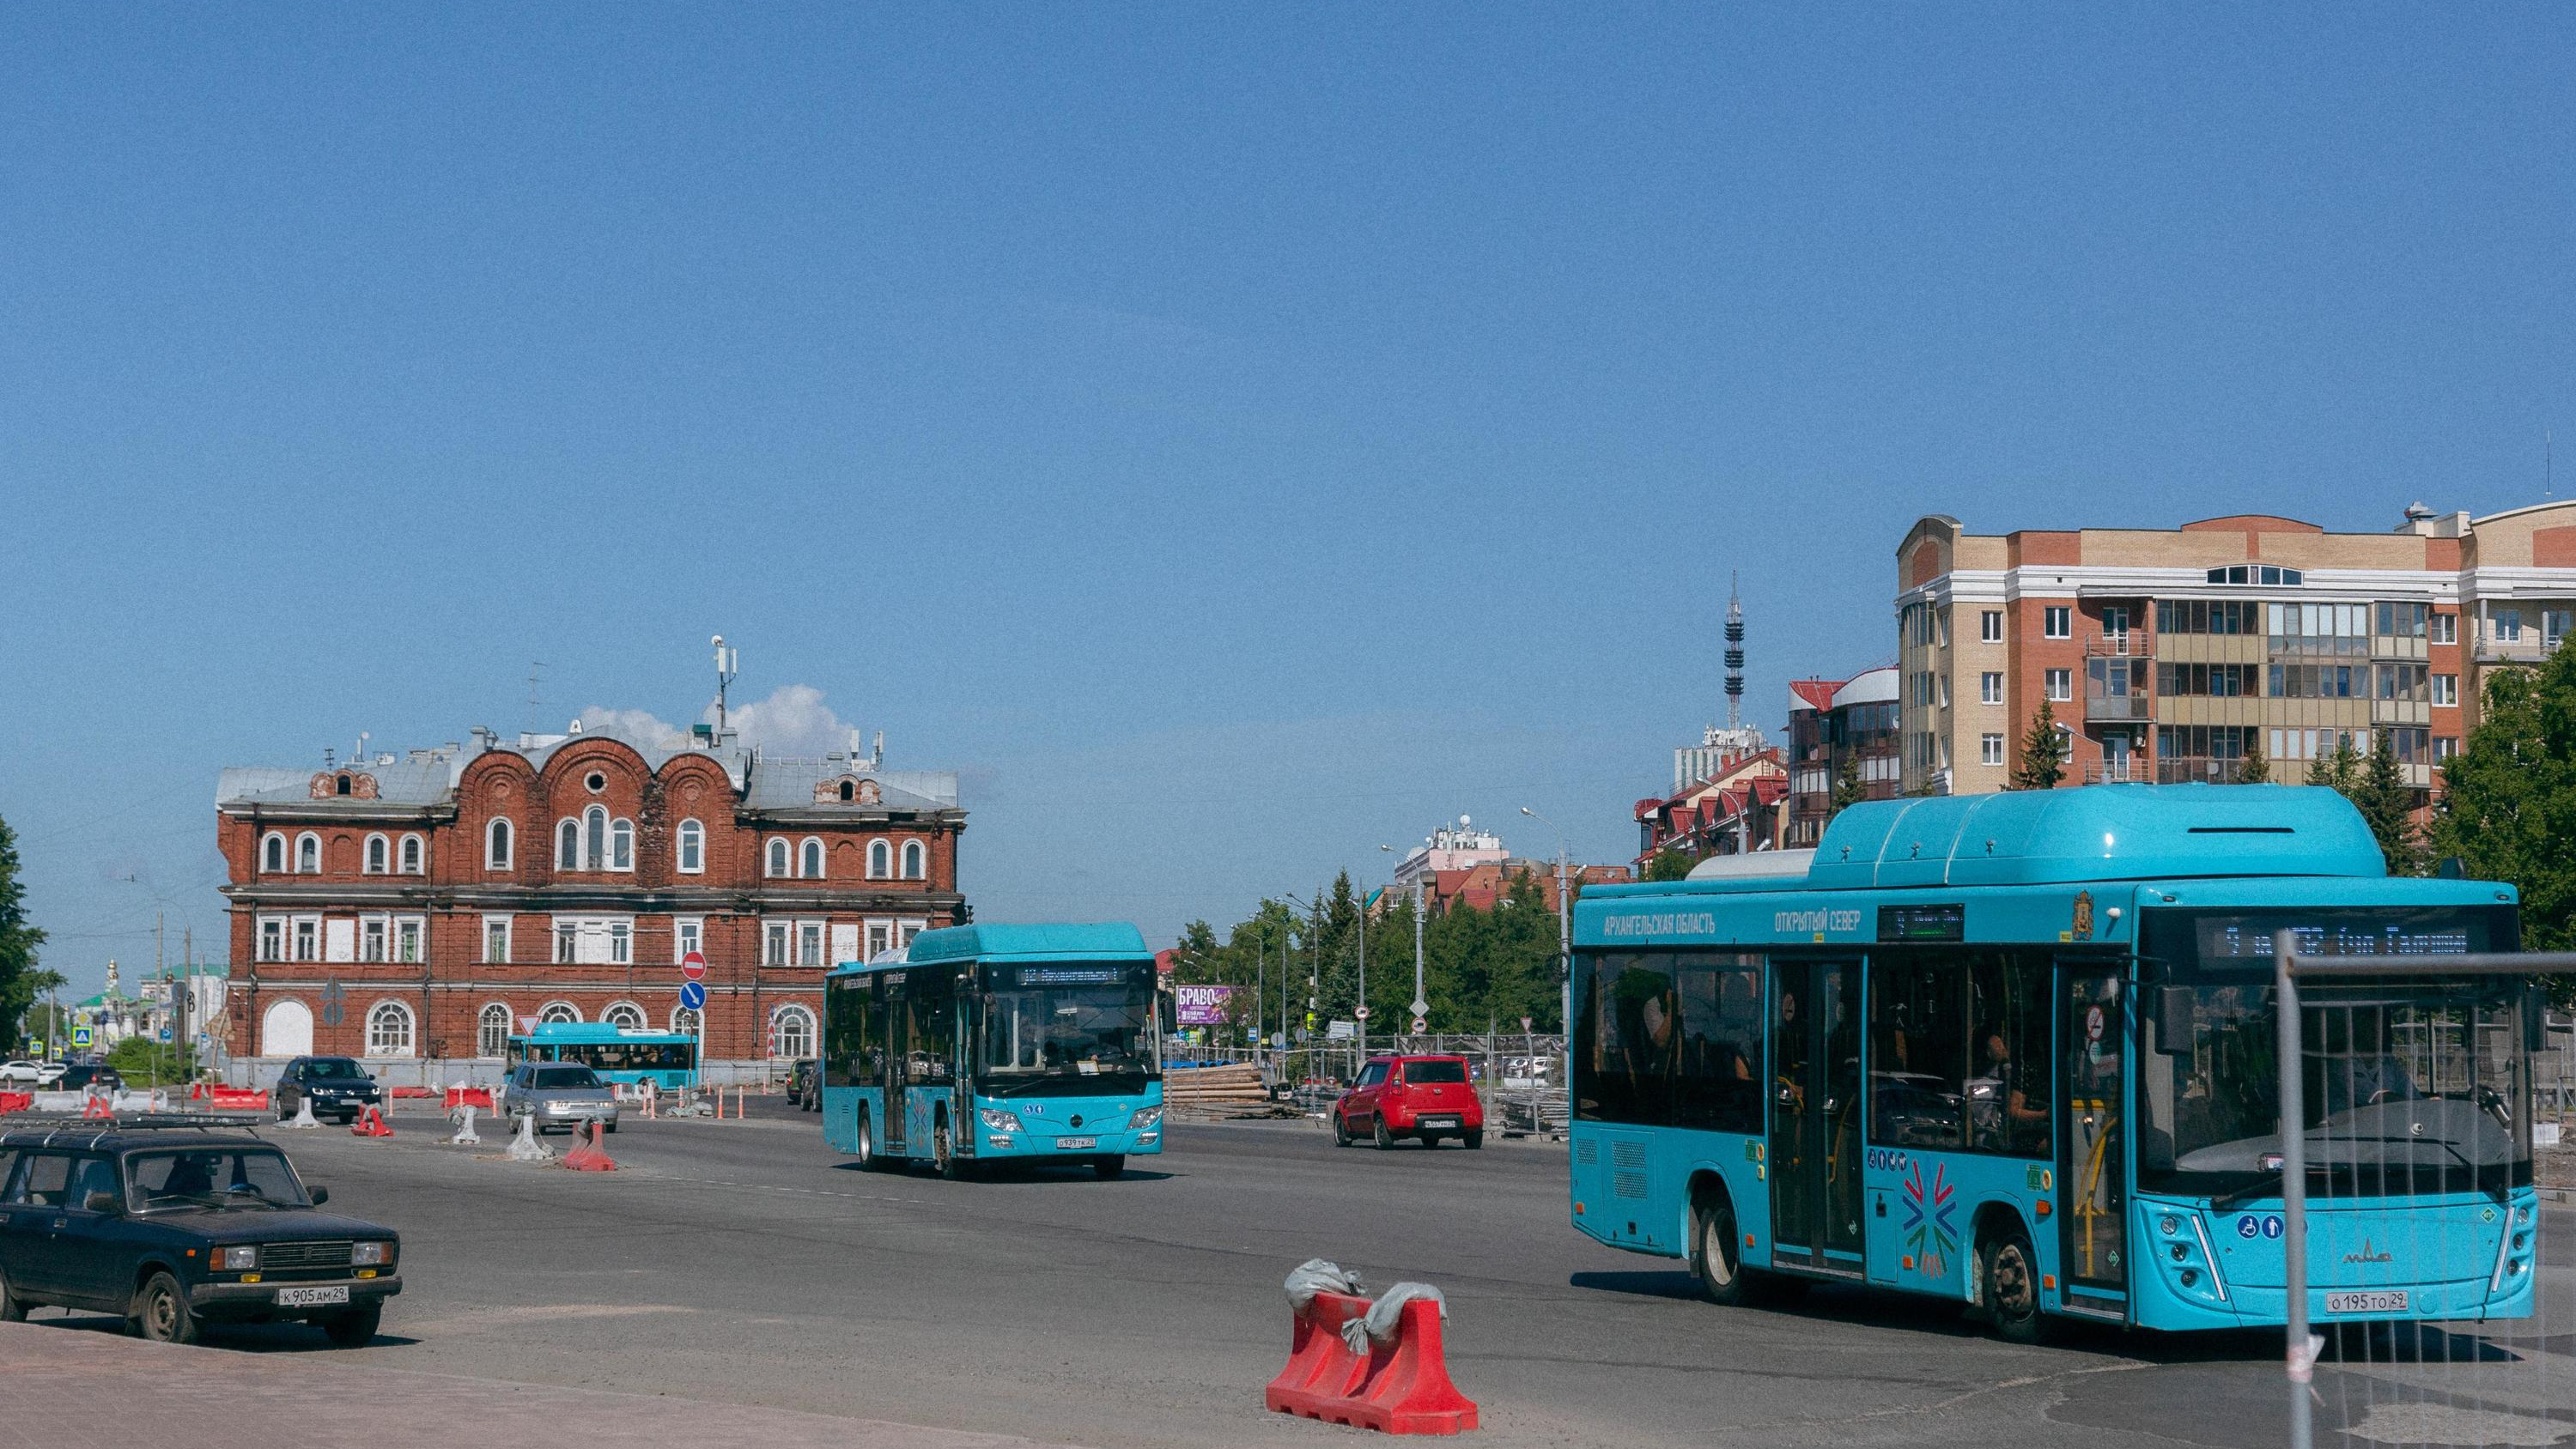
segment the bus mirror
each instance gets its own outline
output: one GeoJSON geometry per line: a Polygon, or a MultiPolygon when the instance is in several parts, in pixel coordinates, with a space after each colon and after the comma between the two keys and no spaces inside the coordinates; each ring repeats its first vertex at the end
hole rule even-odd
{"type": "Polygon", "coordinates": [[[2188,1055],[2192,1051],[2195,1023],[2195,994],[2190,988],[2169,985],[2159,989],[2157,1005],[2157,1051],[2167,1055],[2188,1055]]]}

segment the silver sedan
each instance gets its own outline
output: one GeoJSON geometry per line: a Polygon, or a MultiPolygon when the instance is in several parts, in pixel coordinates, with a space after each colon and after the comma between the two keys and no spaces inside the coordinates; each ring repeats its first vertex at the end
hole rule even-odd
{"type": "Polygon", "coordinates": [[[611,1087],[587,1066],[581,1064],[532,1062],[520,1064],[506,1081],[499,1106],[506,1115],[532,1117],[539,1132],[557,1129],[576,1130],[591,1120],[601,1121],[608,1132],[617,1131],[619,1108],[611,1087]]]}

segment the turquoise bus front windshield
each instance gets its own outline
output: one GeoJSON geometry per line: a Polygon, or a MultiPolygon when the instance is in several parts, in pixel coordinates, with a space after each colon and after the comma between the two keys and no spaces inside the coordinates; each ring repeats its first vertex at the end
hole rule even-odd
{"type": "Polygon", "coordinates": [[[1047,964],[1043,966],[992,966],[979,1007],[982,1019],[977,1051],[977,1091],[996,1096],[1123,1094],[1138,1091],[1159,1072],[1151,968],[1047,964]]]}
{"type": "Polygon", "coordinates": [[[2491,911],[2351,910],[2300,913],[2153,913],[2141,938],[2153,986],[2141,1013],[2139,1170],[2143,1190],[2227,1198],[2276,1194],[2282,1154],[2275,995],[2270,968],[2271,931],[2289,927],[2320,954],[2424,954],[2423,979],[2338,983],[2327,977],[2302,986],[2303,1143],[2314,1190],[2342,1198],[2507,1190],[2531,1183],[2522,988],[2509,980],[2441,976],[2439,955],[2510,945],[2491,911]],[[2161,1002],[2166,989],[2189,993],[2190,1039],[2166,1040],[2161,1002]]]}

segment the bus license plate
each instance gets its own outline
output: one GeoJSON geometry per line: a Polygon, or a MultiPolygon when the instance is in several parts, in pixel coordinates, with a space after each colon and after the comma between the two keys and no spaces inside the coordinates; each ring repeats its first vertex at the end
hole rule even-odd
{"type": "Polygon", "coordinates": [[[1090,1149],[1097,1147],[1097,1139],[1093,1137],[1062,1137],[1056,1140],[1058,1148],[1067,1150],[1090,1149]]]}
{"type": "Polygon", "coordinates": [[[2364,1290],[2360,1291],[2330,1291],[2325,1296],[2326,1312],[2337,1314],[2358,1313],[2362,1314],[2399,1313],[2409,1311],[2409,1293],[2404,1290],[2364,1290]]]}
{"type": "Polygon", "coordinates": [[[298,1288],[294,1287],[281,1288],[276,1291],[276,1304],[283,1307],[301,1307],[348,1303],[349,1289],[344,1284],[331,1286],[298,1288]]]}

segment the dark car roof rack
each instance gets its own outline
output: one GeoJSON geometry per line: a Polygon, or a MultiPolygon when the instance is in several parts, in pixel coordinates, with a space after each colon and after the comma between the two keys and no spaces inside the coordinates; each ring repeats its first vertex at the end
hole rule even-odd
{"type": "Polygon", "coordinates": [[[84,1118],[68,1114],[57,1117],[19,1118],[24,1125],[12,1124],[10,1130],[0,1131],[0,1147],[47,1146],[86,1142],[94,1145],[99,1139],[137,1130],[180,1130],[184,1129],[242,1131],[258,1126],[263,1119],[256,1113],[206,1113],[138,1112],[107,1118],[84,1118]]]}

